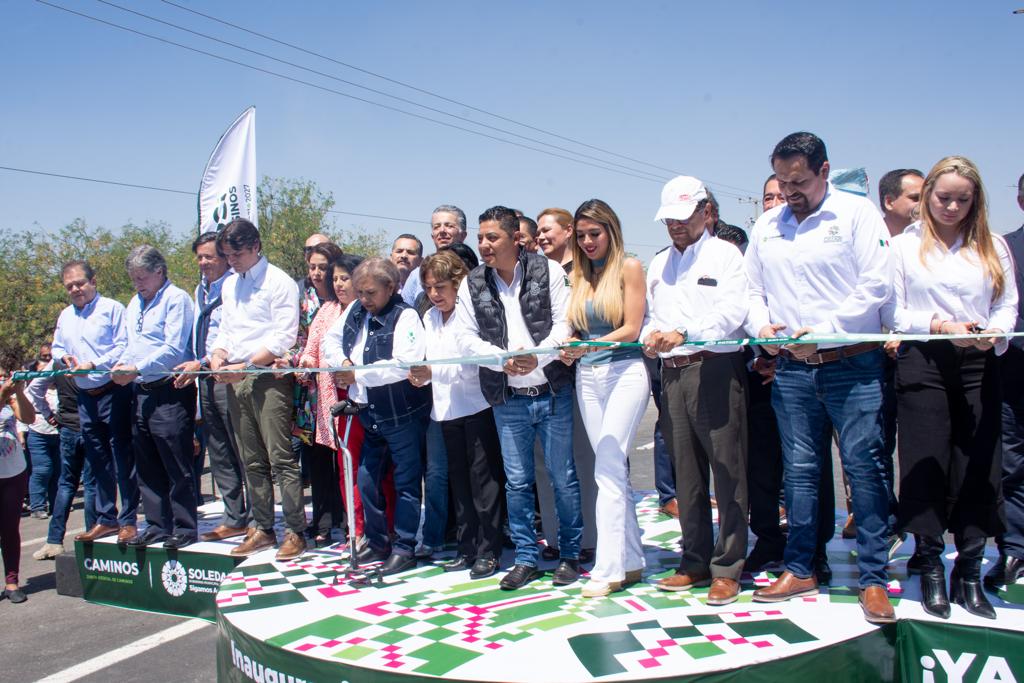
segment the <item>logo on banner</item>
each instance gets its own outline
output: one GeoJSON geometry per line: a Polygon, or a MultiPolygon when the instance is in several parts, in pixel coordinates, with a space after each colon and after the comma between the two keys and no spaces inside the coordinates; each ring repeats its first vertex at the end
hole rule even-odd
{"type": "Polygon", "coordinates": [[[123,576],[138,576],[140,572],[139,566],[136,562],[116,560],[101,559],[86,557],[83,563],[85,570],[93,572],[123,576]]]}
{"type": "Polygon", "coordinates": [[[306,683],[306,679],[295,676],[273,668],[244,653],[235,643],[232,638],[230,645],[231,649],[232,664],[249,679],[263,683],[306,683]]]}
{"type": "Polygon", "coordinates": [[[171,559],[165,562],[161,571],[161,578],[163,586],[167,593],[174,597],[179,597],[185,593],[188,587],[188,581],[185,569],[179,561],[171,559]]]}
{"type": "Polygon", "coordinates": [[[218,203],[213,212],[212,217],[218,231],[222,230],[227,224],[241,216],[241,212],[237,187],[232,185],[227,191],[220,196],[218,203]]]}
{"type": "Polygon", "coordinates": [[[968,681],[1009,683],[1017,681],[1008,662],[1003,657],[979,655],[975,653],[963,652],[955,659],[948,651],[940,649],[932,649],[932,655],[925,655],[920,658],[923,683],[967,683],[968,681]]]}

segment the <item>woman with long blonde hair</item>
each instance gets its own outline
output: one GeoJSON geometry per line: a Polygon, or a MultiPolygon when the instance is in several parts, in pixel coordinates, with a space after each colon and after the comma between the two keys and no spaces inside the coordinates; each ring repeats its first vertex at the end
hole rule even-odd
{"type": "MultiPolygon", "coordinates": [[[[641,539],[629,477],[627,456],[650,395],[650,382],[639,348],[586,348],[578,347],[563,351],[563,362],[578,362],[576,392],[586,432],[595,453],[595,478],[598,488],[596,511],[597,533],[596,559],[588,584],[581,589],[584,597],[602,597],[641,580],[644,563],[641,539]]],[[[625,254],[621,227],[617,215],[605,202],[592,198],[579,207],[574,216],[573,263],[568,319],[578,339],[611,342],[634,342],[638,340],[645,313],[646,285],[642,263],[625,254]]]]}
{"type": "Polygon", "coordinates": [[[941,334],[992,333],[991,337],[901,343],[898,352],[896,384],[899,421],[900,498],[899,527],[914,534],[917,548],[911,572],[921,573],[922,605],[927,612],[944,619],[950,616],[950,599],[975,615],[990,618],[997,616],[981,588],[980,569],[986,539],[1005,530],[1002,499],[1000,434],[1001,408],[997,358],[1007,349],[1007,338],[996,336],[1015,326],[1017,294],[1011,258],[1004,240],[989,231],[985,193],[977,167],[965,157],[953,156],[940,160],[925,178],[920,206],[921,219],[892,240],[896,272],[893,302],[882,311],[884,324],[897,332],[941,334]],[[950,578],[948,595],[942,561],[943,532],[952,531],[958,553],[950,578]]]}

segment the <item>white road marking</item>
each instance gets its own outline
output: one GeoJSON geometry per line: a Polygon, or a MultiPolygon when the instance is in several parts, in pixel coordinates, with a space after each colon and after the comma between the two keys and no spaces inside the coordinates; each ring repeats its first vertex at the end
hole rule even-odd
{"type": "MultiPolygon", "coordinates": [[[[40,544],[46,541],[47,536],[43,536],[37,538],[26,540],[21,543],[21,547],[24,548],[33,545],[40,544]]],[[[65,540],[71,539],[71,545],[73,548],[73,540],[74,536],[85,531],[84,527],[79,529],[69,530],[66,533],[65,540]]],[[[65,545],[66,549],[69,546],[65,545]]]]}
{"type": "Polygon", "coordinates": [[[39,683],[67,683],[78,680],[93,673],[172,641],[176,639],[190,634],[213,624],[199,619],[189,619],[166,629],[53,674],[36,682],[39,683]]]}

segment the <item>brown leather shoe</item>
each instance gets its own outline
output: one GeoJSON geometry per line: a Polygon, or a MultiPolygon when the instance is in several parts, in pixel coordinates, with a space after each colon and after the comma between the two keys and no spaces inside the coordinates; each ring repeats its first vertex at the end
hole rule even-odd
{"type": "Polygon", "coordinates": [[[283,541],[275,557],[276,561],[284,561],[293,559],[299,557],[307,548],[306,541],[302,536],[291,531],[287,531],[283,541]]]}
{"type": "Polygon", "coordinates": [[[865,618],[868,622],[877,624],[892,623],[896,621],[895,613],[884,588],[876,585],[861,589],[859,599],[865,618]]]}
{"type": "Polygon", "coordinates": [[[222,524],[218,526],[210,532],[205,533],[200,536],[200,540],[206,542],[216,541],[245,535],[248,537],[248,530],[244,527],[230,527],[222,524]]]}
{"type": "Polygon", "coordinates": [[[643,580],[643,569],[638,569],[634,570],[630,570],[626,571],[624,580],[622,583],[623,587],[627,587],[639,583],[643,580]]]}
{"type": "Polygon", "coordinates": [[[124,545],[135,538],[139,534],[136,525],[126,525],[121,527],[117,535],[117,543],[120,545],[124,545]]]}
{"type": "Polygon", "coordinates": [[[684,591],[696,587],[701,587],[710,585],[711,579],[709,575],[697,576],[678,571],[673,575],[659,580],[655,585],[657,589],[664,591],[673,592],[684,591]]]}
{"type": "Polygon", "coordinates": [[[75,536],[74,540],[88,543],[109,536],[119,533],[119,528],[116,526],[106,526],[101,524],[97,524],[89,530],[75,536]]]}
{"type": "Polygon", "coordinates": [[[724,577],[716,577],[713,580],[707,596],[706,603],[713,606],[727,605],[737,600],[740,590],[740,586],[738,582],[732,579],[724,577]]]}
{"type": "Polygon", "coordinates": [[[797,597],[815,595],[819,592],[817,579],[813,575],[805,580],[797,577],[787,570],[770,586],[754,591],[752,598],[754,602],[781,602],[797,597]]]}
{"type": "Polygon", "coordinates": [[[277,542],[276,536],[273,533],[257,529],[247,538],[240,544],[230,551],[230,555],[237,557],[246,557],[267,548],[273,547],[277,542]]]}
{"type": "Polygon", "coordinates": [[[677,499],[673,498],[664,505],[658,508],[660,513],[678,519],[679,515],[679,512],[677,499]]]}

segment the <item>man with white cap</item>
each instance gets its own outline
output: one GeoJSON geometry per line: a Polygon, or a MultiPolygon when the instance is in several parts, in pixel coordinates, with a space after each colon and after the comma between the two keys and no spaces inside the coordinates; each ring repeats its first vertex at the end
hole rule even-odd
{"type": "Polygon", "coordinates": [[[655,256],[647,272],[648,319],[640,335],[647,357],[662,357],[661,427],[670,455],[675,462],[683,557],[675,574],[658,582],[659,590],[682,591],[711,584],[707,604],[722,605],[736,601],[747,547],[747,496],[746,481],[747,437],[746,410],[747,378],[740,345],[698,347],[682,344],[689,339],[712,340],[735,338],[747,315],[748,293],[743,258],[737,247],[710,234],[707,229],[714,219],[706,188],[699,179],[681,175],[665,184],[656,218],[666,225],[672,245],[655,256]],[[719,517],[719,537],[714,539],[709,486],[709,469],[714,475],[719,517]]]}

